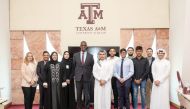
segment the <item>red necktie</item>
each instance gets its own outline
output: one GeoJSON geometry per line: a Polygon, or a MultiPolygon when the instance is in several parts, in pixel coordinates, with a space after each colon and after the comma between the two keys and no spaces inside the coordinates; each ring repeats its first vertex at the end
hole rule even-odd
{"type": "Polygon", "coordinates": [[[84,64],[84,52],[82,52],[82,64],[84,64]]]}

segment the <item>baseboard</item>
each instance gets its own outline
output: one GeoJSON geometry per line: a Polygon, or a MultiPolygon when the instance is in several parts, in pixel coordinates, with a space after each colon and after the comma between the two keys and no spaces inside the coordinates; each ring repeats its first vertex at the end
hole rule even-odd
{"type": "Polygon", "coordinates": [[[171,105],[179,109],[181,107],[175,103],[171,102],[170,101],[170,105],[171,105]]]}
{"type": "Polygon", "coordinates": [[[10,107],[12,103],[13,102],[7,101],[3,103],[2,103],[0,108],[3,109],[8,109],[8,107],[10,107]]]}

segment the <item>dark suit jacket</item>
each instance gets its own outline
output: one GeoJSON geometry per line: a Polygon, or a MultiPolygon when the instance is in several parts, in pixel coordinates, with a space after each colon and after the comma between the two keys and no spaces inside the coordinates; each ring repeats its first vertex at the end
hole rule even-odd
{"type": "Polygon", "coordinates": [[[76,81],[81,81],[79,80],[83,79],[83,81],[90,81],[92,77],[92,71],[94,63],[94,61],[93,56],[89,53],[87,52],[85,63],[82,65],[81,60],[80,52],[76,53],[75,53],[73,57],[73,70],[74,76],[76,81]]]}
{"type": "Polygon", "coordinates": [[[44,61],[39,61],[41,62],[38,62],[36,71],[38,76],[38,83],[39,85],[43,85],[44,76],[43,71],[44,73],[44,68],[45,64],[44,66],[44,61]]]}
{"type": "Polygon", "coordinates": [[[149,77],[152,83],[153,81],[152,68],[152,64],[155,59],[153,56],[150,66],[149,64],[149,68],[148,79],[149,77]]]}

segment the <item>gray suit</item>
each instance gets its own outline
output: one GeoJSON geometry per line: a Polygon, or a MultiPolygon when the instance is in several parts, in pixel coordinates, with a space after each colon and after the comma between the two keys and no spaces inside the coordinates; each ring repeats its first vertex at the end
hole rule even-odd
{"type": "Polygon", "coordinates": [[[82,90],[85,98],[85,108],[88,109],[89,109],[90,99],[90,84],[93,77],[92,72],[94,63],[93,56],[89,53],[86,54],[86,57],[85,62],[86,63],[82,64],[81,59],[80,52],[76,53],[75,53],[73,57],[73,65],[74,75],[76,83],[77,95],[77,109],[82,109],[82,90]]]}

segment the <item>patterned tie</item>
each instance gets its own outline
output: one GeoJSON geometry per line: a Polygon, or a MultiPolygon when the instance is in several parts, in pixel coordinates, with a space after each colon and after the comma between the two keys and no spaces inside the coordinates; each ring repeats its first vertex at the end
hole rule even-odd
{"type": "Polygon", "coordinates": [[[121,70],[120,74],[120,78],[123,78],[123,65],[124,59],[122,59],[121,63],[121,67],[120,72],[121,70]]]}
{"type": "Polygon", "coordinates": [[[80,63],[84,64],[84,52],[82,52],[82,62],[80,63]]]}

